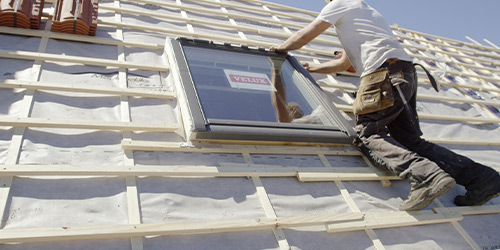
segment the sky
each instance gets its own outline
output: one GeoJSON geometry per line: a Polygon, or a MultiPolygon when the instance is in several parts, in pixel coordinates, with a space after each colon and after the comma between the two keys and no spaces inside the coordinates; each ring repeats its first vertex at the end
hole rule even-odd
{"type": "MultiPolygon", "coordinates": [[[[404,28],[428,34],[440,36],[466,42],[471,42],[465,37],[467,36],[484,45],[491,46],[482,39],[487,39],[500,48],[500,0],[364,0],[370,5],[381,13],[385,18],[389,24],[397,24],[404,28]]],[[[325,0],[264,0],[266,1],[319,12],[325,5],[325,0]]]]}

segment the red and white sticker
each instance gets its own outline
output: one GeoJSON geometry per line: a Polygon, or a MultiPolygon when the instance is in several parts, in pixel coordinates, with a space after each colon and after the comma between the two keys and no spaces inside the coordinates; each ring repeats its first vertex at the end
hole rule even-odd
{"type": "Polygon", "coordinates": [[[271,80],[269,78],[266,74],[250,72],[243,71],[229,70],[224,69],[225,74],[232,88],[245,89],[259,90],[270,91],[277,91],[272,84],[271,80]]]}

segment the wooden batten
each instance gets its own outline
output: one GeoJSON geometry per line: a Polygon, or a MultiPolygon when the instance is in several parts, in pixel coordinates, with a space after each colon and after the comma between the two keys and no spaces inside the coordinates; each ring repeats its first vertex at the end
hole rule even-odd
{"type": "MultiPolygon", "coordinates": [[[[13,9],[2,1],[0,19],[0,34],[41,38],[38,49],[6,50],[0,48],[0,58],[27,60],[33,61],[29,79],[0,79],[0,88],[24,89],[20,111],[14,116],[0,116],[0,126],[12,127],[14,131],[6,155],[4,164],[0,166],[0,213],[6,218],[13,180],[17,177],[49,178],[100,177],[119,177],[124,179],[128,220],[125,225],[112,224],[90,227],[0,229],[0,244],[11,243],[48,242],[125,238],[130,238],[131,250],[142,250],[144,236],[194,235],[233,232],[268,231],[273,233],[281,250],[289,249],[291,240],[286,238],[283,229],[315,226],[331,233],[364,231],[375,249],[386,249],[377,235],[376,229],[448,223],[475,249],[479,246],[459,223],[465,216],[499,214],[499,205],[486,205],[478,207],[446,207],[436,199],[434,209],[415,212],[387,211],[383,212],[363,212],[342,182],[349,181],[377,181],[386,187],[401,179],[390,172],[370,166],[350,167],[332,166],[326,156],[364,157],[354,146],[325,144],[243,141],[186,141],[182,142],[133,140],[132,131],[140,131],[184,134],[188,129],[185,113],[175,117],[179,124],[131,121],[129,97],[172,100],[182,107],[186,103],[178,95],[179,91],[154,91],[128,87],[128,71],[135,69],[164,73],[170,70],[168,63],[158,65],[126,61],[126,48],[157,51],[165,49],[165,45],[148,42],[126,41],[124,32],[151,32],[156,36],[171,37],[182,36],[266,48],[275,43],[248,39],[250,33],[269,37],[275,40],[284,40],[292,34],[292,29],[302,28],[300,23],[283,21],[287,18],[309,23],[317,13],[258,0],[239,0],[250,4],[238,4],[234,1],[214,0],[202,0],[195,2],[216,8],[196,7],[194,1],[186,5],[183,0],[167,1],[141,0],[118,0],[98,7],[98,0],[46,0],[54,6],[43,13],[44,0],[23,0],[19,2],[18,22],[13,26],[12,17],[13,9]],[[265,214],[263,218],[147,224],[141,222],[141,207],[136,179],[143,176],[206,178],[250,178],[255,188],[256,195],[265,214]],[[114,166],[32,165],[19,164],[26,128],[54,128],[117,131],[122,134],[123,165],[114,166]],[[263,178],[296,178],[301,182],[333,182],[351,212],[308,216],[279,217],[263,184],[263,178]],[[120,100],[120,121],[72,120],[30,116],[37,91],[58,91],[118,96],[120,100]],[[58,82],[40,81],[42,67],[45,62],[96,66],[117,69],[118,87],[98,87],[58,82]],[[242,156],[244,163],[220,162],[216,165],[179,166],[157,165],[141,166],[134,163],[134,151],[146,151],[235,154],[242,156]],[[47,44],[50,39],[115,46],[118,55],[116,59],[104,59],[85,56],[73,56],[46,52],[47,44]],[[252,162],[252,154],[306,156],[318,157],[324,167],[303,167],[287,165],[257,164],[252,162]],[[138,24],[122,20],[122,15],[143,16],[163,21],[185,23],[185,29],[171,29],[155,25],[138,24]],[[153,6],[179,11],[180,15],[173,15],[123,6],[123,3],[153,6]],[[232,31],[234,36],[196,31],[196,24],[232,31]],[[240,25],[240,20],[278,27],[275,31],[264,27],[240,25]],[[94,36],[100,27],[113,30],[113,37],[94,36]],[[257,15],[238,14],[230,10],[237,8],[257,15]],[[98,8],[101,13],[114,15],[97,18],[98,8]],[[32,30],[40,28],[40,22],[45,22],[45,30],[32,30]],[[311,18],[299,16],[294,13],[311,14],[311,18]],[[72,8],[82,10],[75,15],[71,13],[72,8]],[[209,20],[202,15],[216,17],[216,20],[209,20]],[[228,22],[218,22],[223,17],[228,22]]],[[[447,97],[419,94],[417,99],[448,103],[467,103],[483,109],[500,106],[499,101],[471,99],[466,95],[466,90],[481,91],[499,97],[500,48],[487,40],[491,47],[482,45],[475,41],[468,43],[392,26],[396,36],[406,42],[401,44],[415,60],[436,61],[431,55],[439,55],[454,63],[454,69],[446,71],[449,76],[470,79],[468,83],[458,83],[443,78],[441,85],[453,88],[464,95],[459,97],[447,97]]],[[[298,57],[310,59],[317,63],[332,58],[334,49],[342,47],[339,42],[319,37],[313,42],[332,47],[331,51],[305,47],[295,52],[298,57]]],[[[469,117],[420,113],[419,118],[439,121],[500,124],[500,118],[490,113],[488,117],[469,117]]],[[[435,143],[498,147],[500,143],[495,137],[489,140],[449,138],[424,138],[435,143]]],[[[356,89],[355,85],[339,84],[334,75],[328,75],[318,83],[324,88],[331,88],[345,96],[356,89]]],[[[344,113],[352,113],[352,105],[335,104],[344,113]]],[[[420,85],[429,83],[419,70],[420,85]]],[[[337,36],[333,28],[324,33],[330,36],[337,36]]],[[[431,71],[439,70],[438,66],[428,63],[431,71]]],[[[174,59],[164,55],[166,62],[175,63],[174,59]]]]}

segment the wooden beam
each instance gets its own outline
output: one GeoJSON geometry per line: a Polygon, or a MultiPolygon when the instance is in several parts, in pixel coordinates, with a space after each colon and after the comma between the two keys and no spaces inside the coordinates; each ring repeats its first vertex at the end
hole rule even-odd
{"type": "Polygon", "coordinates": [[[123,96],[131,96],[152,98],[167,99],[174,99],[175,97],[174,93],[170,91],[156,91],[141,89],[128,89],[111,87],[95,86],[87,86],[79,84],[72,84],[58,83],[46,82],[28,81],[18,80],[4,79],[0,79],[0,87],[7,88],[20,88],[36,90],[58,91],[73,92],[89,93],[96,94],[105,94],[123,96]]]}
{"type": "Polygon", "coordinates": [[[13,51],[0,49],[0,57],[7,58],[26,60],[36,60],[58,62],[72,63],[88,65],[108,67],[119,67],[132,69],[136,69],[158,71],[167,71],[169,70],[168,66],[161,66],[141,64],[136,63],[120,62],[116,60],[103,59],[86,57],[64,55],[47,53],[24,51],[13,51]]]}
{"type": "MultiPolygon", "coordinates": [[[[412,30],[404,28],[397,26],[390,27],[394,30],[398,30],[404,32],[416,34],[436,39],[440,39],[444,41],[448,41],[452,43],[459,44],[464,44],[462,45],[473,47],[482,50],[487,50],[500,52],[500,49],[490,47],[482,45],[478,45],[457,40],[438,36],[412,30]]],[[[404,35],[397,35],[398,37],[405,38],[411,40],[415,40],[419,42],[429,43],[443,47],[442,46],[468,52],[486,56],[497,56],[491,53],[481,52],[473,49],[454,46],[428,40],[420,39],[404,35]]],[[[500,55],[497,57],[500,58],[500,55]]]]}
{"type": "MultiPolygon", "coordinates": [[[[283,23],[275,20],[253,16],[249,16],[241,14],[233,13],[225,13],[221,11],[217,11],[211,10],[207,8],[202,8],[191,6],[179,5],[172,3],[164,2],[160,2],[148,0],[134,0],[131,2],[137,2],[146,4],[150,4],[156,6],[162,6],[164,7],[178,9],[186,11],[190,11],[216,16],[238,18],[249,20],[259,21],[278,25],[282,25],[297,28],[301,28],[304,26],[290,23],[283,23]]],[[[262,13],[263,11],[259,12],[262,13]]]]}
{"type": "MultiPolygon", "coordinates": [[[[472,249],[477,250],[481,249],[480,248],[478,245],[465,229],[461,226],[459,222],[451,222],[451,223],[455,229],[464,239],[469,245],[472,249]]],[[[439,198],[437,198],[433,200],[433,202],[437,208],[444,208],[444,204],[441,202],[439,198]]],[[[446,211],[438,211],[434,209],[433,211],[437,212],[436,213],[440,212],[442,213],[446,211]]]]}
{"type": "Polygon", "coordinates": [[[377,212],[365,214],[364,219],[360,221],[338,222],[328,224],[328,233],[348,232],[370,229],[377,229],[401,227],[422,225],[454,222],[462,220],[463,216],[458,213],[435,213],[431,210],[422,210],[424,211],[412,212],[400,212],[396,211],[388,212],[377,212]]]}
{"type": "Polygon", "coordinates": [[[115,121],[103,121],[81,120],[70,120],[46,118],[21,118],[0,116],[0,126],[25,127],[61,128],[80,129],[112,130],[135,131],[165,132],[175,132],[178,128],[178,124],[160,123],[155,124],[151,123],[125,122],[115,121]]]}
{"type": "Polygon", "coordinates": [[[433,208],[434,211],[438,213],[449,213],[453,212],[455,213],[459,213],[465,216],[470,215],[481,215],[492,214],[496,214],[500,213],[500,205],[485,205],[481,206],[474,206],[452,207],[443,207],[433,208]]]}
{"type": "MultiPolygon", "coordinates": [[[[161,44],[157,44],[130,42],[123,41],[117,40],[110,38],[106,38],[93,36],[89,36],[73,34],[69,34],[56,32],[37,30],[29,29],[25,29],[6,27],[0,27],[0,33],[6,34],[27,36],[36,37],[45,37],[53,39],[58,39],[79,42],[85,42],[101,44],[110,45],[121,45],[127,47],[146,48],[144,49],[160,50],[165,47],[161,44]]],[[[101,9],[101,6],[98,7],[101,9]]]]}
{"type": "Polygon", "coordinates": [[[361,156],[360,152],[349,146],[310,146],[306,147],[292,146],[274,146],[258,145],[216,144],[205,143],[193,144],[170,142],[149,141],[129,140],[122,140],[122,148],[131,150],[152,151],[185,152],[214,153],[234,153],[238,154],[246,152],[253,154],[283,154],[306,155],[314,155],[318,154],[350,156],[361,156]]]}
{"type": "MultiPolygon", "coordinates": [[[[195,33],[195,32],[184,31],[180,30],[168,29],[160,27],[151,26],[143,25],[129,24],[107,21],[101,21],[97,24],[102,25],[107,25],[117,27],[128,28],[126,29],[146,30],[164,33],[171,35],[176,35],[197,38],[203,39],[220,41],[245,45],[254,46],[269,47],[275,44],[275,43],[257,41],[255,40],[246,40],[238,38],[216,35],[195,33]]],[[[311,53],[319,55],[334,57],[334,51],[327,51],[315,49],[305,48],[301,48],[299,51],[307,53],[311,53]]]]}
{"type": "Polygon", "coordinates": [[[194,222],[186,222],[155,224],[120,225],[112,226],[90,227],[46,228],[26,229],[6,229],[0,230],[0,243],[52,242],[57,241],[100,239],[125,238],[147,236],[189,235],[198,234],[207,234],[267,230],[271,230],[277,228],[287,228],[304,226],[323,225],[330,222],[349,221],[361,220],[365,216],[361,213],[351,213],[349,214],[341,214],[310,216],[279,218],[272,219],[268,218],[239,220],[225,220],[194,222]]]}
{"type": "Polygon", "coordinates": [[[486,146],[500,146],[500,141],[496,140],[486,140],[470,139],[466,139],[446,138],[427,138],[423,138],[434,143],[440,144],[459,145],[465,145],[486,146]]]}
{"type": "Polygon", "coordinates": [[[312,22],[314,19],[314,17],[309,18],[305,17],[298,16],[295,14],[288,13],[279,11],[274,11],[269,9],[265,9],[263,10],[262,8],[246,6],[238,4],[233,4],[229,2],[215,2],[207,0],[197,0],[201,3],[208,4],[214,4],[219,5],[222,7],[228,7],[232,8],[239,9],[260,13],[264,12],[270,15],[275,15],[284,17],[291,18],[303,21],[312,22]]]}
{"type": "MultiPolygon", "coordinates": [[[[149,16],[161,19],[168,20],[172,20],[181,22],[185,22],[189,24],[196,24],[209,25],[211,26],[225,28],[237,31],[244,31],[253,32],[262,35],[274,37],[284,38],[288,38],[291,34],[270,31],[268,30],[242,26],[236,26],[219,22],[205,20],[192,18],[182,17],[178,17],[170,15],[163,14],[159,14],[143,11],[129,9],[123,8],[117,8],[106,6],[101,6],[98,8],[112,11],[118,13],[124,13],[142,16],[149,16]]],[[[319,38],[315,38],[314,42],[326,44],[335,46],[340,47],[341,45],[340,43],[332,41],[319,38]]]]}
{"type": "Polygon", "coordinates": [[[305,176],[301,181],[325,181],[338,180],[359,181],[389,179],[392,180],[401,180],[393,176],[383,176],[379,174],[370,173],[371,169],[361,168],[325,168],[321,167],[317,168],[291,167],[270,165],[225,163],[221,167],[211,166],[163,166],[159,165],[149,166],[84,166],[62,165],[3,165],[0,169],[0,176],[119,176],[123,177],[132,176],[161,176],[165,177],[169,176],[224,177],[247,177],[251,176],[260,177],[290,177],[305,176]],[[318,177],[318,180],[314,180],[308,176],[318,177]],[[321,179],[322,175],[326,176],[321,179]],[[335,176],[330,179],[331,175],[335,176]]]}
{"type": "MultiPolygon", "coordinates": [[[[418,115],[420,119],[438,120],[449,121],[471,122],[472,123],[500,123],[500,118],[494,118],[472,117],[455,116],[451,115],[443,115],[433,114],[419,113],[418,115]]],[[[352,105],[347,105],[335,104],[336,107],[340,110],[345,112],[352,113],[352,105]]]]}
{"type": "MultiPolygon", "coordinates": [[[[470,103],[485,105],[500,106],[500,102],[496,101],[479,100],[473,99],[468,99],[460,97],[450,97],[439,95],[434,95],[418,94],[417,92],[417,99],[424,100],[429,100],[445,102],[470,103]]],[[[332,83],[335,81],[330,81],[329,83],[325,81],[319,81],[318,84],[319,86],[327,88],[333,88],[351,91],[355,91],[359,88],[357,86],[342,84],[332,83]]],[[[488,88],[484,88],[480,86],[470,85],[462,85],[440,82],[441,85],[445,86],[449,86],[459,88],[463,88],[474,89],[486,92],[500,92],[500,89],[488,88]]],[[[430,84],[429,80],[422,80],[417,83],[420,84],[430,84]]]]}
{"type": "Polygon", "coordinates": [[[304,171],[298,173],[298,180],[302,182],[317,182],[336,181],[340,180],[341,181],[380,181],[401,180],[400,178],[389,173],[385,175],[381,174],[377,172],[374,172],[369,169],[359,168],[349,168],[350,172],[340,172],[345,170],[339,170],[339,172],[334,172],[334,173],[329,172],[321,173],[308,172],[304,171]]]}
{"type": "Polygon", "coordinates": [[[431,95],[419,94],[418,93],[417,98],[423,100],[429,100],[445,102],[467,103],[471,104],[475,104],[488,105],[500,107],[500,102],[495,101],[479,100],[473,99],[469,99],[458,97],[451,97],[436,95],[431,95]]]}

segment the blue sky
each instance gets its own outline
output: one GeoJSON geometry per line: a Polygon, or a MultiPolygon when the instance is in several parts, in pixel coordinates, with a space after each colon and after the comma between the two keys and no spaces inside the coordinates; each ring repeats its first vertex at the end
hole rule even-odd
{"type": "MultiPolygon", "coordinates": [[[[404,28],[429,34],[436,35],[463,41],[470,42],[464,37],[468,36],[477,41],[485,45],[490,45],[482,40],[487,39],[500,47],[500,0],[364,0],[370,5],[379,11],[385,17],[389,24],[397,24],[404,28]]],[[[319,12],[325,5],[324,0],[265,0],[267,1],[319,12]]]]}

